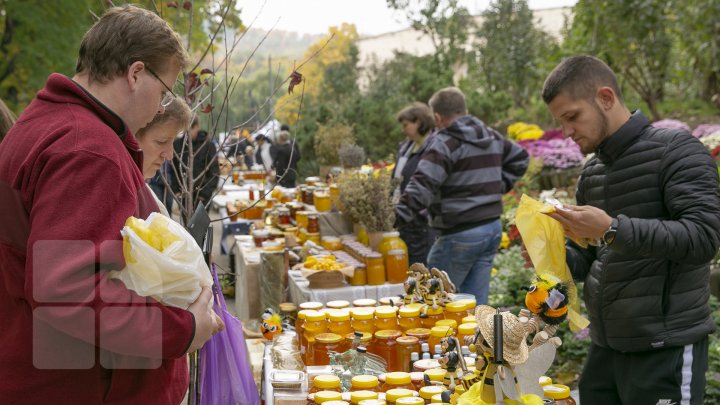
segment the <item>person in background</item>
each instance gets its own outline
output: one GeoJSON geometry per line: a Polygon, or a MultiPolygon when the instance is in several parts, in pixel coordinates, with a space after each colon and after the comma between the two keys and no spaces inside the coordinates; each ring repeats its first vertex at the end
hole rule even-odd
{"type": "Polygon", "coordinates": [[[165,305],[149,297],[142,297],[108,275],[125,267],[121,230],[129,217],[144,218],[159,208],[145,183],[142,168],[143,156],[134,134],[153,120],[175,97],[171,88],[188,59],[179,35],[155,13],[134,6],[110,7],[82,38],[74,77],[53,73],[0,144],[0,317],[3,330],[0,334],[0,402],[4,404],[179,404],[188,390],[187,353],[197,350],[223,326],[208,305],[213,294],[207,287],[187,310],[165,305]]]}
{"type": "Polygon", "coordinates": [[[473,294],[478,304],[485,304],[488,300],[490,276],[494,257],[498,249],[502,232],[499,218],[502,212],[502,194],[511,190],[514,184],[526,171],[529,161],[528,153],[522,148],[468,113],[463,92],[454,87],[440,89],[431,97],[429,104],[432,109],[437,130],[432,136],[414,174],[410,179],[395,209],[398,229],[419,220],[428,208],[431,216],[431,224],[440,234],[431,248],[428,259],[428,265],[446,271],[459,292],[473,294]]]}
{"type": "MultiPolygon", "coordinates": [[[[193,156],[192,167],[192,176],[195,180],[193,184],[192,211],[196,208],[198,204],[202,204],[207,208],[219,182],[219,164],[217,160],[217,148],[213,140],[208,138],[208,132],[200,129],[199,120],[195,116],[188,132],[182,136],[175,139],[174,144],[175,155],[174,160],[173,180],[171,185],[174,193],[180,193],[183,207],[187,207],[189,184],[189,164],[190,148],[188,144],[188,135],[192,144],[193,156]]],[[[185,221],[186,212],[182,210],[185,221]]]]}
{"type": "Polygon", "coordinates": [[[1,143],[6,134],[10,129],[13,125],[16,120],[16,117],[12,111],[6,106],[2,100],[0,100],[0,143],[1,143]]]}
{"type": "Polygon", "coordinates": [[[256,137],[256,143],[255,162],[258,164],[262,164],[264,168],[268,173],[272,170],[273,164],[273,151],[272,144],[267,136],[261,134],[256,137]]]}
{"type": "MultiPolygon", "coordinates": [[[[192,110],[182,98],[174,98],[172,102],[167,106],[162,114],[158,114],[148,125],[138,131],[136,136],[143,152],[143,174],[149,181],[148,185],[153,191],[161,212],[169,217],[172,209],[173,193],[165,185],[161,176],[166,176],[167,181],[171,181],[171,173],[161,174],[163,169],[168,167],[172,160],[174,151],[173,144],[178,134],[188,128],[192,119],[192,110]]],[[[168,170],[173,170],[171,165],[168,170]]]]}
{"type": "Polygon", "coordinates": [[[300,153],[295,141],[290,139],[290,133],[286,130],[281,130],[278,135],[278,141],[274,148],[274,159],[273,166],[276,172],[276,178],[279,185],[288,188],[292,188],[296,186],[297,169],[297,165],[300,158],[300,153]]]}
{"type": "Polygon", "coordinates": [[[708,335],[716,329],[709,307],[709,263],[720,247],[720,202],[717,167],[701,143],[685,130],[654,128],[639,110],[632,112],[626,107],[615,74],[603,61],[591,56],[575,56],[563,60],[546,78],[542,95],[552,115],[562,127],[564,135],[572,139],[585,154],[596,153],[585,165],[577,185],[577,206],[566,206],[550,216],[561,223],[567,235],[575,239],[598,240],[599,244],[584,248],[571,241],[566,244],[567,263],[575,279],[584,283],[584,298],[590,322],[591,345],[579,384],[581,404],[702,404],[708,360],[708,335]]]}
{"type": "MultiPolygon", "coordinates": [[[[401,125],[407,139],[401,144],[397,154],[398,158],[393,171],[393,177],[401,179],[401,183],[396,191],[394,201],[398,202],[400,197],[416,170],[421,157],[427,148],[428,140],[434,128],[434,118],[431,110],[425,103],[415,102],[404,108],[398,113],[396,118],[401,125]]],[[[409,262],[427,264],[427,258],[431,247],[437,237],[437,233],[429,224],[429,216],[426,210],[415,217],[413,221],[408,223],[402,223],[398,229],[400,236],[407,245],[409,254],[409,262]]]]}

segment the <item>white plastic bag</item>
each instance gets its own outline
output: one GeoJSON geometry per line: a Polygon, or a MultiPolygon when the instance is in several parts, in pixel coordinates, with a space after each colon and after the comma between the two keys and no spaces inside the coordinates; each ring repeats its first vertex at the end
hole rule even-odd
{"type": "MultiPolygon", "coordinates": [[[[212,287],[212,276],[206,264],[201,250],[190,234],[178,223],[160,213],[152,213],[145,221],[133,217],[129,217],[121,233],[123,237],[123,249],[126,266],[123,270],[111,272],[110,277],[121,280],[127,287],[142,296],[149,296],[167,305],[186,309],[199,297],[202,287],[212,287]]],[[[213,305],[212,299],[209,306],[213,305]]]]}

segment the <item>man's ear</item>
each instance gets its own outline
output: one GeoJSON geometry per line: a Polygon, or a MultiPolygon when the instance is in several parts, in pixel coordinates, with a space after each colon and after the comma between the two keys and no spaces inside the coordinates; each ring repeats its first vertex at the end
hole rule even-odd
{"type": "Polygon", "coordinates": [[[612,88],[606,86],[602,86],[597,89],[596,94],[596,98],[598,102],[604,111],[609,111],[616,104],[617,98],[612,88]]]}
{"type": "Polygon", "coordinates": [[[140,79],[139,74],[145,69],[144,62],[140,61],[136,61],[131,64],[128,69],[126,76],[127,81],[129,86],[132,91],[136,90],[140,79]]]}

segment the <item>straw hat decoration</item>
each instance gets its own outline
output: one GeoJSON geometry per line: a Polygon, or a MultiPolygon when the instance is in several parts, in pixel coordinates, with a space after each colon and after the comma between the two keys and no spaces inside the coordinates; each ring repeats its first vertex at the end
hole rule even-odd
{"type": "MultiPolygon", "coordinates": [[[[528,358],[529,352],[527,342],[528,331],[516,315],[506,311],[501,313],[503,321],[503,356],[505,361],[512,364],[520,364],[525,362],[528,358]]],[[[477,320],[478,326],[483,337],[492,350],[495,348],[494,343],[494,322],[493,317],[496,313],[496,309],[486,305],[478,305],[475,316],[477,320]]]]}

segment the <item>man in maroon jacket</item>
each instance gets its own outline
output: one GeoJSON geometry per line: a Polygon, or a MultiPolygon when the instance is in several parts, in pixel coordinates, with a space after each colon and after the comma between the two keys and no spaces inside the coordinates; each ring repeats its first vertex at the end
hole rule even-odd
{"type": "Polygon", "coordinates": [[[76,74],[73,79],[53,73],[0,145],[0,332],[0,404],[52,403],[57,404],[179,404],[189,383],[186,354],[199,348],[223,326],[208,308],[211,293],[206,288],[188,310],[165,306],[150,298],[140,297],[117,281],[108,279],[108,271],[124,268],[120,230],[129,216],[144,218],[158,209],[141,173],[143,155],[133,134],[153,119],[174,97],[171,88],[187,59],[180,37],[158,16],[137,7],[112,8],[86,33],[80,48],[76,74]]]}

